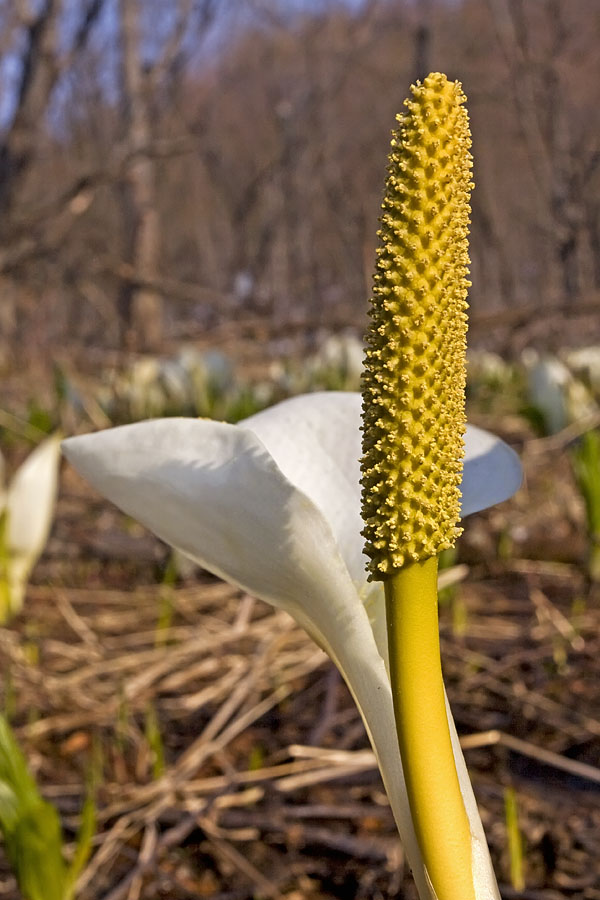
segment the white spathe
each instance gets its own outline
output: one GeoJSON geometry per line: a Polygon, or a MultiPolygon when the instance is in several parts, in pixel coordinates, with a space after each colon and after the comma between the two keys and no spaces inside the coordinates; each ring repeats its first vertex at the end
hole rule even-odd
{"type": "MultiPolygon", "coordinates": [[[[204,420],[168,419],[134,424],[64,441],[64,454],[101,493],[203,567],[291,614],[328,653],[341,671],[357,703],[375,751],[398,827],[422,900],[435,898],[417,844],[409,808],[395,730],[391,689],[386,668],[387,652],[382,625],[381,584],[367,587],[362,553],[359,474],[361,400],[358,394],[330,392],[295,397],[235,425],[204,420]]],[[[507,498],[521,485],[521,466],[513,451],[492,435],[470,427],[466,436],[466,460],[463,483],[463,511],[465,515],[507,498]]],[[[458,771],[473,836],[473,861],[478,900],[490,900],[499,896],[466,767],[449,712],[458,771]]]]}
{"type": "Polygon", "coordinates": [[[0,608],[0,621],[18,612],[22,606],[28,578],[46,544],[54,516],[57,491],[60,456],[60,437],[53,436],[42,441],[18,469],[8,487],[4,487],[3,470],[0,488],[0,515],[5,517],[2,554],[3,560],[4,596],[7,601],[6,608],[0,608]]]}

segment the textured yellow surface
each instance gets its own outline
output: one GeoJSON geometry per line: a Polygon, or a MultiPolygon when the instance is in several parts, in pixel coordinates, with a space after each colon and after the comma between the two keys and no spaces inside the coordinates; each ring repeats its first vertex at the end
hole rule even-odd
{"type": "Polygon", "coordinates": [[[382,579],[411,562],[427,559],[453,544],[457,537],[465,421],[464,404],[468,254],[469,196],[472,186],[469,124],[461,85],[436,72],[415,86],[393,134],[382,216],[367,343],[363,395],[363,438],[362,487],[365,551],[370,559],[370,578],[382,579]]]}

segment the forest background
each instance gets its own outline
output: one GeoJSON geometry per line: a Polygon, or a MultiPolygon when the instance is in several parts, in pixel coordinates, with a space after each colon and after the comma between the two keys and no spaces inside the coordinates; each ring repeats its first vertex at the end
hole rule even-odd
{"type": "Polygon", "coordinates": [[[51,357],[66,343],[105,348],[156,351],[168,340],[200,335],[243,312],[281,334],[301,334],[304,342],[320,328],[363,327],[375,251],[377,219],[390,132],[411,82],[434,69],[461,80],[468,97],[475,156],[472,240],[472,340],[516,352],[528,343],[565,343],[583,333],[590,342],[598,337],[596,308],[600,286],[600,4],[595,0],[420,0],[353,0],[287,0],[0,0],[0,327],[4,360],[51,357]]]}

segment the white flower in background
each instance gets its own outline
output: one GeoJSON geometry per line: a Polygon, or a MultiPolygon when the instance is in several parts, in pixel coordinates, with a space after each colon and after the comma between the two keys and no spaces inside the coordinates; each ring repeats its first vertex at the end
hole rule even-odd
{"type": "Polygon", "coordinates": [[[558,358],[551,356],[539,357],[536,351],[530,349],[523,354],[523,363],[526,371],[529,402],[542,414],[547,432],[553,434],[565,428],[569,423],[584,419],[597,409],[588,389],[558,358]]]}
{"type": "MultiPolygon", "coordinates": [[[[144,422],[66,440],[62,446],[68,459],[100,492],[202,567],[290,614],[330,656],[343,675],[361,713],[380,766],[382,776],[421,898],[435,898],[414,831],[399,752],[389,678],[382,583],[367,583],[363,549],[359,478],[361,398],[358,394],[330,392],[295,397],[235,425],[205,420],[173,419],[144,422]]],[[[513,451],[491,434],[469,426],[462,489],[462,514],[467,515],[508,498],[521,484],[521,466],[513,451]]],[[[477,899],[498,897],[482,827],[452,719],[448,711],[453,747],[474,847],[474,874],[480,887],[477,899]]]]}
{"type": "Polygon", "coordinates": [[[499,354],[484,350],[474,350],[468,349],[466,354],[467,364],[467,382],[482,382],[488,384],[500,386],[509,382],[512,375],[512,368],[499,354]]]}
{"type": "Polygon", "coordinates": [[[55,436],[44,440],[28,457],[17,471],[9,485],[5,487],[3,461],[0,470],[0,624],[4,622],[22,608],[28,578],[46,544],[54,516],[60,457],[60,439],[55,436]]]}
{"type": "Polygon", "coordinates": [[[562,352],[562,358],[572,373],[590,388],[596,400],[600,400],[600,346],[590,346],[562,352]]]}
{"type": "Polygon", "coordinates": [[[216,393],[221,394],[233,388],[235,384],[234,369],[230,359],[221,351],[212,349],[201,350],[189,345],[181,348],[176,357],[176,361],[186,373],[188,377],[193,383],[200,382],[203,387],[207,386],[216,393]]]}
{"type": "Polygon", "coordinates": [[[115,375],[111,385],[113,391],[108,403],[109,414],[124,413],[135,420],[158,414],[164,411],[166,400],[163,389],[159,382],[160,374],[160,360],[153,357],[142,357],[134,362],[126,371],[115,375]]]}
{"type": "Polygon", "coordinates": [[[317,350],[309,356],[297,358],[289,347],[279,347],[282,358],[271,362],[269,369],[269,378],[273,386],[281,392],[293,395],[309,392],[313,390],[355,390],[359,388],[363,368],[364,348],[362,341],[349,331],[336,334],[325,332],[317,338],[317,350]]]}
{"type": "Polygon", "coordinates": [[[325,367],[336,369],[342,373],[344,377],[353,382],[359,384],[363,371],[364,355],[364,343],[351,332],[329,335],[323,342],[318,352],[317,357],[325,367]]]}
{"type": "Polygon", "coordinates": [[[173,358],[145,356],[134,361],[125,371],[110,376],[110,391],[104,395],[104,403],[110,414],[136,421],[145,418],[183,412],[204,411],[220,399],[232,392],[235,384],[233,367],[229,359],[219,351],[213,350],[201,351],[191,346],[186,346],[173,358]]]}

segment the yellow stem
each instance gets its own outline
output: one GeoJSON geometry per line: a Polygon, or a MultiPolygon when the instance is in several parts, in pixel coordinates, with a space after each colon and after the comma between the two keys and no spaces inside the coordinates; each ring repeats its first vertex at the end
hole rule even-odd
{"type": "Polygon", "coordinates": [[[437,557],[406,566],[384,582],[385,588],[390,671],[399,744],[415,831],[425,865],[438,900],[476,900],[472,868],[472,846],[470,829],[457,775],[446,712],[440,657],[437,600],[437,557]]]}

